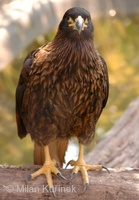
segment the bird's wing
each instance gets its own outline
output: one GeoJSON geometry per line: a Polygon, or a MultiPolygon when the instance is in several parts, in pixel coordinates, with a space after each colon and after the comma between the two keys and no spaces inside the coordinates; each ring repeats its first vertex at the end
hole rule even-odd
{"type": "MultiPolygon", "coordinates": [[[[41,82],[35,79],[38,72],[39,74],[38,69],[44,66],[46,64],[43,64],[44,59],[47,57],[42,54],[44,53],[45,55],[45,51],[43,51],[43,47],[40,47],[40,48],[31,52],[26,58],[23,64],[23,65],[19,79],[18,85],[16,91],[16,119],[17,123],[18,135],[21,138],[25,137],[28,133],[28,132],[27,128],[26,130],[25,117],[23,121],[24,112],[27,112],[26,106],[30,103],[29,100],[31,89],[30,87],[31,85],[33,89],[33,84],[37,83],[38,85],[42,83],[41,82]],[[30,88],[30,92],[29,93],[27,92],[28,88],[28,86],[30,88]],[[29,86],[28,83],[30,84],[30,82],[34,82],[29,86]],[[39,56],[36,56],[38,52],[39,56]],[[32,74],[32,76],[29,75],[32,74]]],[[[68,140],[56,140],[52,142],[51,142],[49,146],[49,147],[51,158],[57,160],[61,166],[65,161],[64,156],[65,158],[65,153],[67,149],[68,144],[68,140]]],[[[34,151],[34,164],[43,164],[44,162],[44,147],[40,146],[36,143],[35,142],[34,151]]],[[[44,47],[47,48],[47,45],[44,47]]],[[[32,109],[34,110],[33,107],[32,105],[32,109]]],[[[42,106],[42,104],[39,105],[42,106]]]]}
{"type": "Polygon", "coordinates": [[[92,120],[95,124],[97,122],[101,114],[103,109],[105,106],[107,102],[109,91],[109,87],[108,74],[107,67],[106,63],[101,55],[97,53],[97,54],[99,57],[98,61],[93,63],[94,65],[95,63],[95,71],[93,67],[93,71],[91,72],[92,80],[91,91],[94,93],[91,96],[92,109],[91,112],[93,113],[92,116],[93,117],[92,120]]]}
{"type": "Polygon", "coordinates": [[[104,70],[104,79],[105,83],[104,88],[105,97],[103,103],[103,104],[102,107],[103,105],[102,109],[105,107],[108,99],[109,91],[109,81],[108,74],[107,65],[105,61],[101,55],[99,55],[101,60],[103,64],[104,70]]]}
{"type": "Polygon", "coordinates": [[[18,136],[21,138],[25,137],[27,135],[27,131],[23,122],[22,117],[21,119],[22,106],[22,102],[24,93],[26,89],[26,85],[28,81],[28,77],[33,60],[33,54],[35,51],[35,50],[31,52],[26,58],[23,64],[23,65],[19,79],[18,84],[16,90],[16,117],[18,133],[18,136]]]}

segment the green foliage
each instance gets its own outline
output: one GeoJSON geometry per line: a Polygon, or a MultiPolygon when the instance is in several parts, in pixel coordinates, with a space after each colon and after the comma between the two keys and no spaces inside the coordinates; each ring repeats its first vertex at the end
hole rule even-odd
{"type": "Polygon", "coordinates": [[[121,115],[131,101],[136,98],[139,94],[138,86],[139,82],[139,70],[138,66],[139,62],[139,50],[138,46],[139,42],[138,32],[139,24],[139,18],[135,17],[128,17],[124,18],[120,18],[109,19],[106,23],[106,20],[102,20],[95,23],[96,30],[95,35],[96,41],[99,42],[97,45],[99,50],[106,60],[109,72],[110,90],[110,94],[108,103],[98,124],[99,128],[103,126],[101,133],[103,133],[110,128],[121,115]]]}
{"type": "Polygon", "coordinates": [[[133,100],[139,95],[139,91],[138,87],[139,83],[139,50],[138,46],[139,42],[138,32],[139,26],[139,16],[131,16],[133,17],[115,18],[103,19],[94,22],[95,30],[95,35],[96,47],[101,53],[105,59],[107,63],[109,74],[110,90],[108,102],[97,124],[95,139],[89,146],[86,151],[88,151],[92,148],[103,134],[110,129],[119,118],[132,100],[133,100]]]}
{"type": "MultiPolygon", "coordinates": [[[[132,17],[118,18],[107,18],[94,21],[95,31],[95,46],[103,56],[107,63],[109,71],[110,89],[110,93],[108,102],[106,107],[103,112],[97,125],[96,134],[96,141],[108,130],[112,127],[115,122],[121,115],[131,101],[139,95],[138,84],[139,86],[139,70],[138,66],[139,62],[139,50],[138,46],[139,42],[138,32],[139,26],[139,18],[136,16],[132,17]]],[[[15,90],[22,65],[24,59],[29,52],[41,45],[47,42],[53,38],[55,33],[53,32],[48,35],[39,37],[25,50],[3,71],[0,74],[0,89],[1,93],[0,98],[0,140],[1,152],[0,163],[19,164],[32,163],[33,155],[32,148],[33,150],[33,144],[31,141],[29,136],[23,140],[20,140],[17,135],[16,129],[14,109],[15,109],[15,90]]]]}

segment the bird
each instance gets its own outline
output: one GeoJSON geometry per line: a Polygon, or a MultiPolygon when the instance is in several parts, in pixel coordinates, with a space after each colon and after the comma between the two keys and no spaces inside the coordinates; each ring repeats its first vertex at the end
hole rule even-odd
{"type": "Polygon", "coordinates": [[[97,170],[108,169],[101,165],[89,165],[84,162],[84,147],[92,141],[94,137],[96,124],[107,102],[109,94],[109,86],[108,71],[106,63],[104,59],[96,49],[94,43],[94,26],[90,14],[86,9],[79,7],[73,7],[66,11],[58,27],[57,33],[52,41],[32,51],[24,60],[16,90],[16,119],[18,136],[22,139],[29,133],[34,143],[34,164],[40,164],[42,165],[40,169],[30,175],[30,180],[42,174],[45,174],[50,192],[51,191],[55,196],[52,174],[58,175],[60,177],[67,180],[62,174],[58,166],[62,166],[65,161],[65,155],[68,147],[69,141],[73,137],[77,138],[79,145],[79,154],[77,160],[71,160],[66,164],[73,166],[70,182],[80,170],[84,185],[84,192],[88,188],[89,180],[87,170],[97,170]]]}

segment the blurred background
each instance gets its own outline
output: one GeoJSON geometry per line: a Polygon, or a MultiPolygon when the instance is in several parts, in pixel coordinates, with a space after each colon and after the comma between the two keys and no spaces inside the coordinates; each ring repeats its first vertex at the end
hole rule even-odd
{"type": "MultiPolygon", "coordinates": [[[[31,51],[45,43],[51,41],[55,35],[58,25],[65,11],[71,7],[78,6],[86,8],[91,14],[95,29],[95,46],[105,59],[109,70],[110,88],[109,100],[106,107],[103,112],[97,125],[95,139],[86,149],[86,153],[95,146],[100,138],[113,126],[116,121],[120,117],[131,101],[135,99],[139,94],[139,0],[85,0],[29,0],[20,0],[16,1],[8,0],[0,0],[0,150],[1,154],[0,159],[0,164],[11,164],[18,165],[29,164],[33,162],[33,143],[28,135],[23,141],[18,138],[17,133],[15,119],[15,91],[24,58],[31,51]]],[[[72,153],[74,147],[75,157],[77,154],[77,141],[72,139],[70,146],[72,153]]],[[[67,154],[68,160],[71,159],[70,154],[67,154]]]]}

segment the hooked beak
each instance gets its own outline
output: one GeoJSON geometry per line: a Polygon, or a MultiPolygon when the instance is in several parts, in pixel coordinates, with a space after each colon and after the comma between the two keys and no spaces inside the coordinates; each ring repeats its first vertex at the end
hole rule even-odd
{"type": "Polygon", "coordinates": [[[84,28],[84,21],[82,17],[80,16],[79,16],[75,19],[75,23],[74,26],[75,30],[77,30],[80,35],[81,32],[84,28]]]}
{"type": "Polygon", "coordinates": [[[78,31],[79,35],[84,29],[85,28],[88,26],[86,25],[83,18],[79,15],[75,20],[74,22],[70,17],[69,23],[70,22],[69,26],[74,28],[72,29],[78,31]]]}

